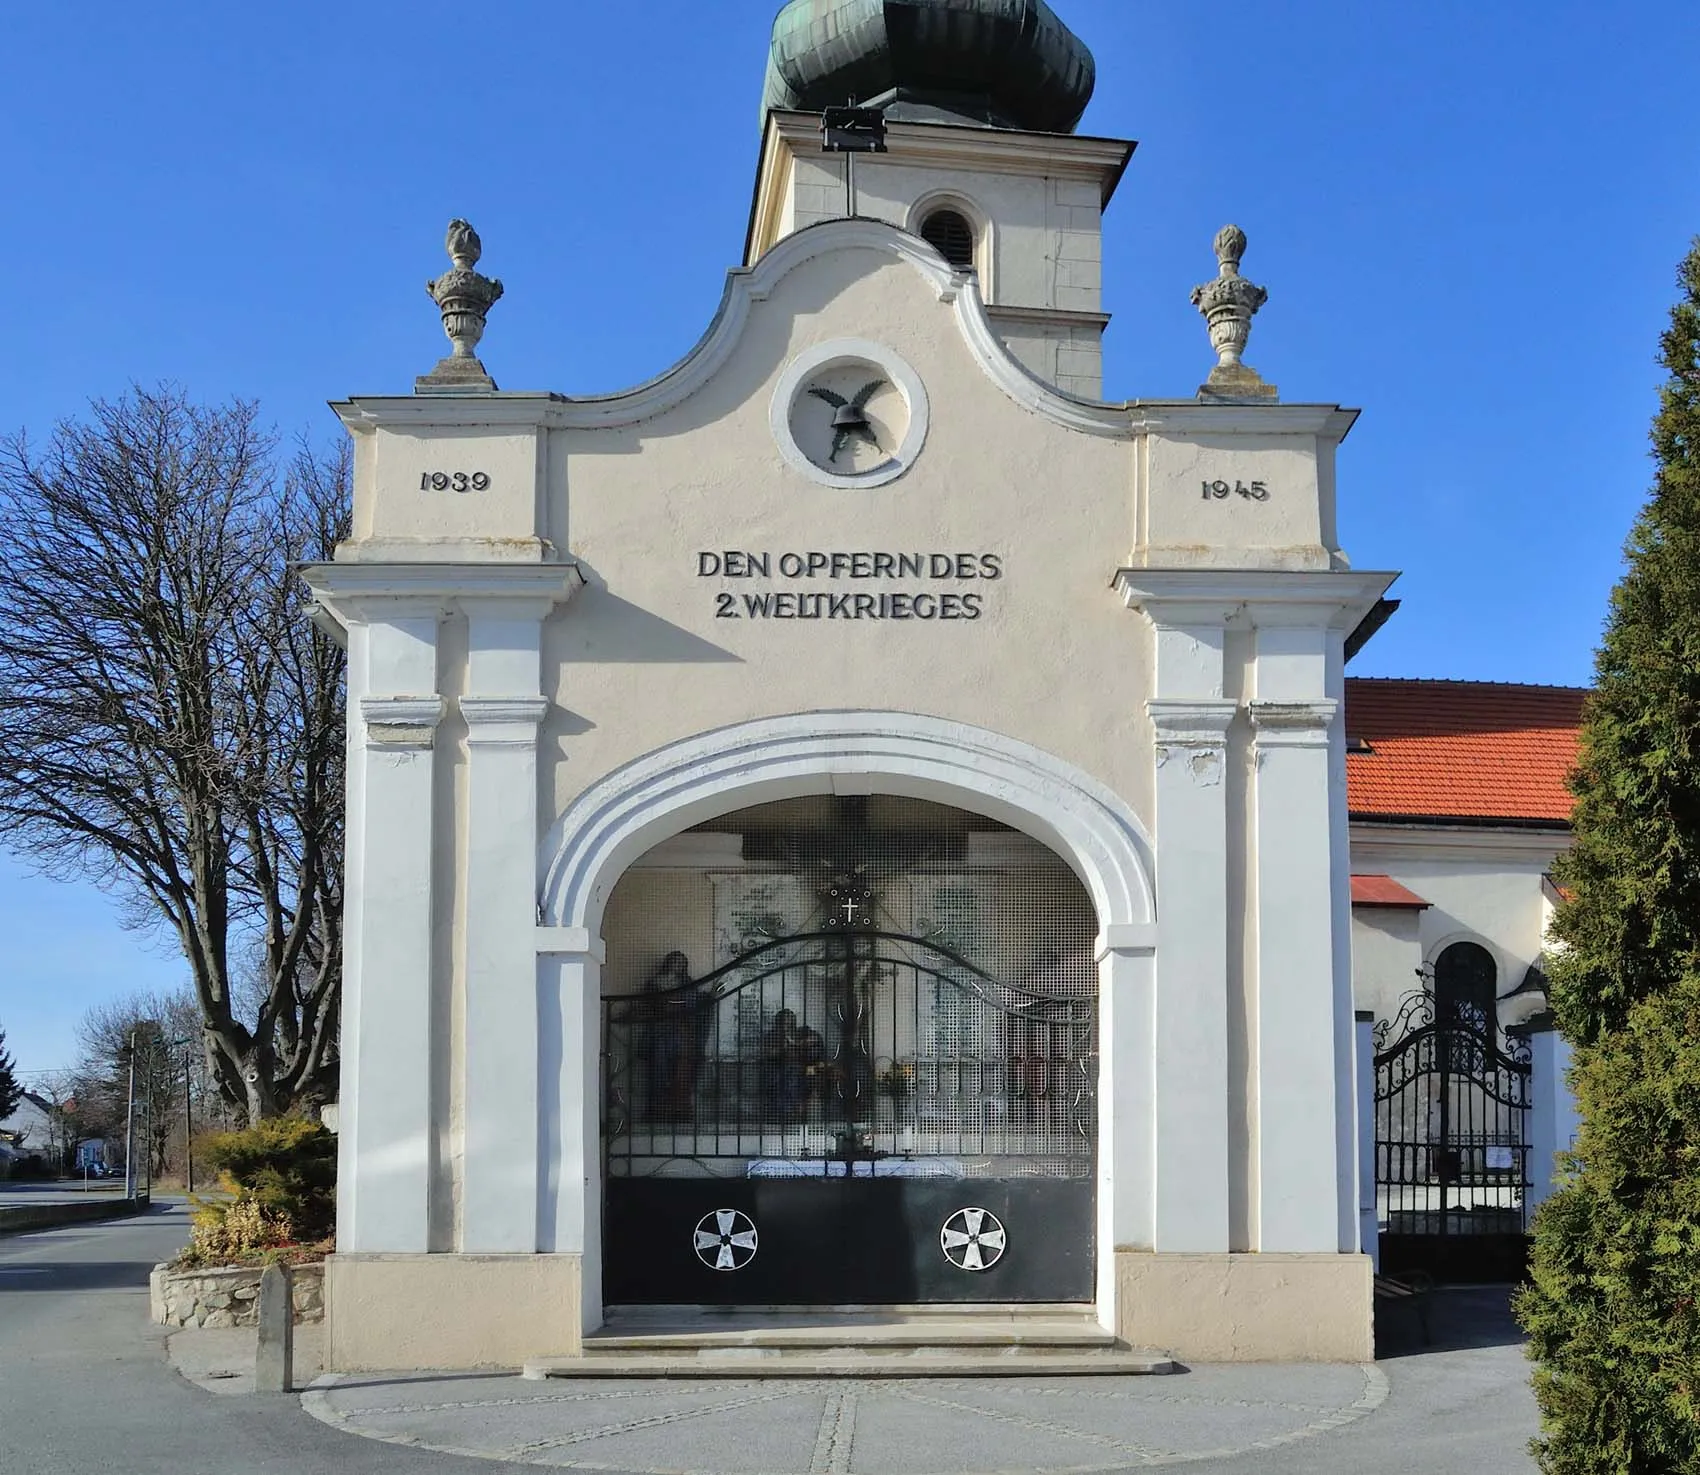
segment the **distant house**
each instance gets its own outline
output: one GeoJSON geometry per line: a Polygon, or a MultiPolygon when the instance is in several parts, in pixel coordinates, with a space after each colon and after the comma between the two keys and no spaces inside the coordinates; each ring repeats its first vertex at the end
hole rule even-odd
{"type": "Polygon", "coordinates": [[[0,1121],[0,1174],[11,1175],[24,1165],[45,1169],[55,1165],[60,1155],[56,1112],[50,1102],[33,1092],[25,1092],[10,1116],[0,1121]]]}

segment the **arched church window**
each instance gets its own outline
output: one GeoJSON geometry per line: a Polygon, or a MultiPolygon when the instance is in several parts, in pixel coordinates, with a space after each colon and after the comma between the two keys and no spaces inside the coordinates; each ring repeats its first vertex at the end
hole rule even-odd
{"type": "Polygon", "coordinates": [[[1457,942],[1446,947],[1435,960],[1435,999],[1437,1015],[1441,1021],[1464,1023],[1486,1034],[1496,1025],[1495,1007],[1498,969],[1492,954],[1482,946],[1471,942],[1457,942]]]}
{"type": "Polygon", "coordinates": [[[957,209],[945,207],[930,212],[921,224],[920,233],[953,267],[970,268],[975,265],[975,231],[966,216],[957,209]]]}

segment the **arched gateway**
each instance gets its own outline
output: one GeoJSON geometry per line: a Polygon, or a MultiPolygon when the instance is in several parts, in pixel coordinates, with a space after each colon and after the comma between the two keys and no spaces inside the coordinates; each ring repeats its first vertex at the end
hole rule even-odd
{"type": "Polygon", "coordinates": [[[451,268],[430,284],[455,350],[404,395],[356,396],[335,407],[355,439],[353,529],[334,560],[304,573],[349,648],[348,838],[337,1249],[327,1272],[330,1363],[338,1369],[501,1365],[578,1353],[611,1302],[855,1304],[970,1299],[1080,1303],[1121,1340],[1201,1359],[1368,1356],[1371,1276],[1359,1243],[1344,734],[1338,721],[1348,643],[1366,637],[1391,575],[1354,571],[1336,538],[1336,451],[1356,412],[1282,401],[1242,357],[1263,291],[1240,274],[1244,233],[1218,233],[1214,277],[1193,292],[1218,361],[1178,399],[1102,402],[1102,220],[1133,146],[1068,132],[1091,90],[1090,56],[1059,21],[1017,26],[1002,0],[913,0],[902,46],[883,23],[825,36],[810,0],[780,14],[747,251],[707,332],[681,364],[629,392],[584,398],[499,390],[475,355],[486,321],[527,307],[478,270],[482,243],[464,220],[449,228],[451,268]],[[944,200],[972,227],[973,253],[915,232],[944,200]],[[889,88],[849,115],[835,105],[873,76],[889,88]]]}
{"type": "MultiPolygon", "coordinates": [[[[1036,749],[981,730],[902,713],[814,713],[706,734],[640,760],[581,795],[547,840],[545,914],[569,940],[600,933],[602,960],[572,986],[598,992],[597,1073],[601,1201],[570,1216],[601,1223],[601,1286],[607,1303],[779,1304],[1096,1301],[1100,1283],[1098,1188],[1114,1138],[1103,1091],[1099,985],[1148,991],[1154,920],[1147,845],[1135,816],[1105,788],[1036,749]]],[[[1131,1054],[1118,1062],[1123,1100],[1150,1102],[1149,1061],[1131,1054]]],[[[1124,1214],[1150,1191],[1130,1176],[1120,1186],[1124,1214]]]]}

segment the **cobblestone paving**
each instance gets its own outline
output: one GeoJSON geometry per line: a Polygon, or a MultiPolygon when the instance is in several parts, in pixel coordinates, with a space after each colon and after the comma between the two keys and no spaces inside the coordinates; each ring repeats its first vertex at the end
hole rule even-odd
{"type": "Polygon", "coordinates": [[[313,1415],[350,1433],[430,1450],[570,1469],[629,1472],[633,1475],[797,1475],[838,1471],[846,1475],[999,1475],[1117,1471],[1224,1458],[1276,1449],[1358,1421],[1381,1405],[1388,1383],[1374,1366],[1285,1365],[1200,1367],[1172,1377],[879,1380],[563,1381],[541,1385],[506,1376],[335,1376],[322,1379],[302,1400],[313,1415]]]}

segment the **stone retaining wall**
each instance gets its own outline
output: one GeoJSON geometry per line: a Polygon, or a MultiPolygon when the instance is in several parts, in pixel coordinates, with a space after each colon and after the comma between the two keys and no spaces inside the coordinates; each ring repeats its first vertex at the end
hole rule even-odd
{"type": "MultiPolygon", "coordinates": [[[[208,1268],[175,1270],[160,1264],[150,1274],[151,1319],[164,1326],[221,1328],[256,1325],[261,1267],[208,1268]]],[[[323,1263],[294,1266],[291,1271],[295,1320],[299,1325],[323,1321],[323,1263]]]]}

